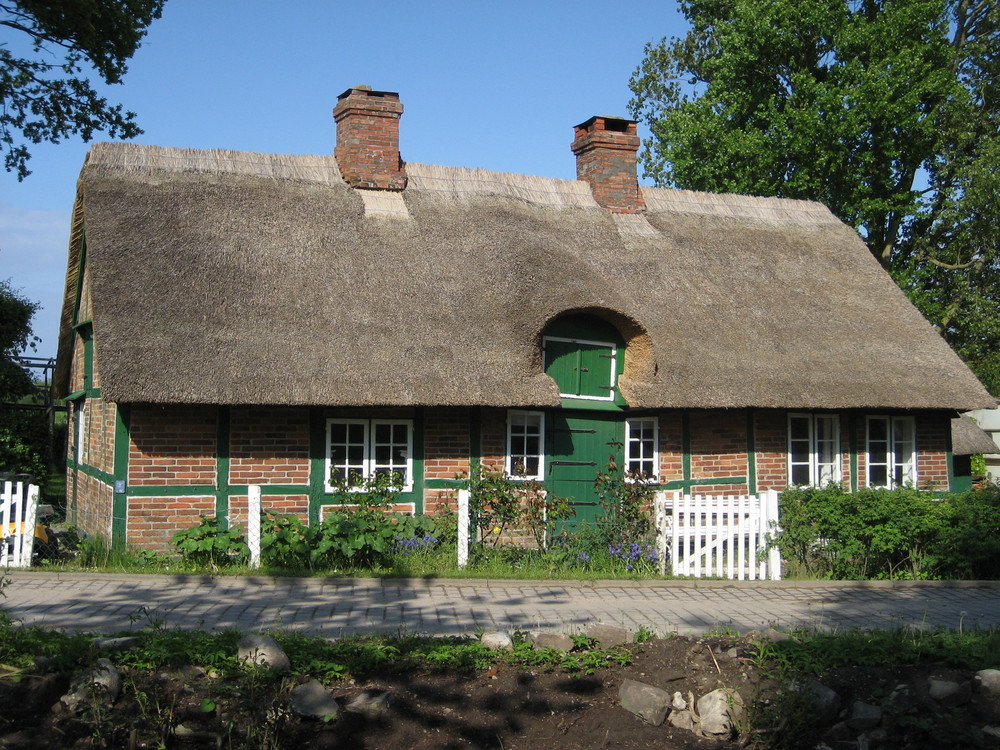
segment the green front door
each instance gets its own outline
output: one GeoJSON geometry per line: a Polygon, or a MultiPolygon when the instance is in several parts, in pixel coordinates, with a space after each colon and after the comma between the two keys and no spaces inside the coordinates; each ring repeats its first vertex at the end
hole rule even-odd
{"type": "Polygon", "coordinates": [[[550,493],[570,500],[576,512],[575,521],[593,521],[601,511],[594,485],[598,471],[603,471],[611,457],[621,466],[624,437],[623,419],[621,414],[595,412],[558,410],[547,413],[546,487],[550,493]]]}

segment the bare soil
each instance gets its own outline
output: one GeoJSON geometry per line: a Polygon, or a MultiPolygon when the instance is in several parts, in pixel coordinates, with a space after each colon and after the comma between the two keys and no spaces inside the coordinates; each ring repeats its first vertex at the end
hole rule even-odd
{"type": "MultiPolygon", "coordinates": [[[[766,747],[777,735],[753,732],[726,742],[713,741],[669,725],[651,726],[619,706],[619,688],[626,677],[696,698],[718,687],[735,687],[766,725],[765,699],[774,687],[749,657],[750,643],[736,638],[693,638],[675,637],[634,646],[633,663],[576,675],[553,669],[533,670],[503,666],[472,674],[447,673],[372,674],[336,681],[329,687],[343,710],[331,721],[298,717],[289,708],[288,691],[306,677],[298,676],[252,684],[215,679],[194,667],[150,674],[124,670],[121,697],[110,707],[95,704],[81,713],[67,710],[59,700],[70,688],[70,674],[36,674],[0,679],[0,748],[348,748],[355,750],[422,748],[521,750],[558,750],[600,748],[656,748],[660,750],[732,750],[739,747],[766,747]],[[390,700],[385,715],[371,720],[342,708],[365,690],[388,691],[390,700]]],[[[896,670],[852,670],[828,677],[846,698],[893,687],[899,680],[912,679],[917,683],[936,671],[933,664],[896,670]]],[[[814,748],[822,728],[785,738],[784,747],[814,748]]],[[[915,746],[890,743],[887,747],[915,746]]]]}

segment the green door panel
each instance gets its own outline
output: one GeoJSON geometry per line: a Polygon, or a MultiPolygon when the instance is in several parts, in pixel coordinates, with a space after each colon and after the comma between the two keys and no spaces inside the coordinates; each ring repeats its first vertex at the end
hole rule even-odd
{"type": "Polygon", "coordinates": [[[546,488],[554,495],[569,499],[576,512],[575,521],[593,521],[601,511],[594,485],[598,472],[604,469],[611,457],[621,466],[624,435],[624,426],[620,415],[589,412],[554,411],[548,414],[546,457],[546,488]]]}
{"type": "Polygon", "coordinates": [[[616,363],[616,346],[610,343],[545,338],[545,372],[555,380],[563,397],[572,397],[613,399],[614,368],[616,363]]]}

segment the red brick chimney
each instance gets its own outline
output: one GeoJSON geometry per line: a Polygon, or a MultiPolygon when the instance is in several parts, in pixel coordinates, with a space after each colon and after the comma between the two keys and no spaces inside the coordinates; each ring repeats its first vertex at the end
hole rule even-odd
{"type": "Polygon", "coordinates": [[[351,187],[401,191],[407,186],[407,176],[399,151],[399,122],[403,109],[397,93],[371,90],[367,85],[350,88],[339,96],[333,115],[338,128],[335,155],[342,177],[351,187]]]}
{"type": "Polygon", "coordinates": [[[636,157],[640,142],[636,128],[636,121],[620,118],[595,116],[575,127],[575,138],[572,149],[577,158],[577,177],[590,183],[593,196],[599,205],[615,213],[641,213],[646,207],[639,188],[637,176],[636,157]]]}

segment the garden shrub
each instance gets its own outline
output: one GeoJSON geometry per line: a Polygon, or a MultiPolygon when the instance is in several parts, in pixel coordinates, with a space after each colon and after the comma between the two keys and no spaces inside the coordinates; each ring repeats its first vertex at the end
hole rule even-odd
{"type": "Polygon", "coordinates": [[[798,488],[788,489],[781,494],[779,517],[780,531],[773,540],[786,560],[793,561],[801,571],[811,576],[841,579],[886,579],[935,577],[939,566],[940,538],[947,512],[946,504],[927,493],[912,489],[863,489],[849,494],[836,484],[822,489],[798,488]]]}
{"type": "Polygon", "coordinates": [[[943,523],[935,549],[938,558],[942,577],[955,579],[992,580],[1000,578],[1000,487],[993,485],[961,494],[950,499],[945,510],[943,523]]]}
{"type": "Polygon", "coordinates": [[[176,532],[171,540],[184,560],[200,566],[213,567],[246,562],[250,554],[244,536],[239,527],[227,528],[218,518],[201,515],[199,525],[176,532]]]}
{"type": "Polygon", "coordinates": [[[602,543],[609,546],[636,543],[646,540],[653,528],[650,515],[656,488],[641,475],[621,471],[612,455],[603,472],[598,472],[595,486],[603,513],[598,516],[596,523],[601,536],[602,543]]]}
{"type": "Polygon", "coordinates": [[[492,471],[476,465],[466,483],[470,492],[470,510],[481,540],[493,547],[508,539],[507,532],[511,530],[525,530],[530,533],[538,549],[546,549],[548,541],[559,526],[574,515],[575,511],[567,499],[547,493],[543,484],[533,480],[514,479],[502,471],[492,471]]]}

